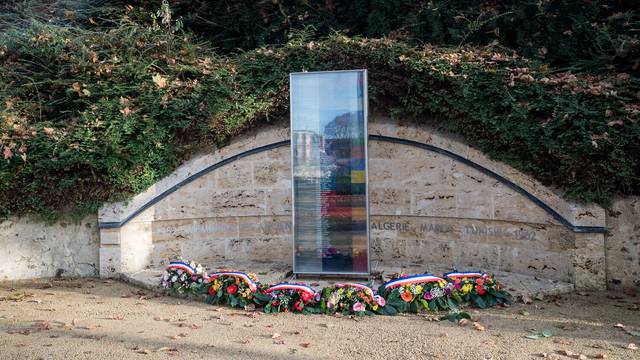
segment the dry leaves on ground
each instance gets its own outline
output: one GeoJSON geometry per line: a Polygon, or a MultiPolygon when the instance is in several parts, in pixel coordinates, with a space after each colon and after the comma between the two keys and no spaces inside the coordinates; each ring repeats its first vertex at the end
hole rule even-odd
{"type": "Polygon", "coordinates": [[[273,343],[276,344],[284,344],[285,342],[283,337],[278,333],[274,333],[271,338],[273,339],[273,343]]]}

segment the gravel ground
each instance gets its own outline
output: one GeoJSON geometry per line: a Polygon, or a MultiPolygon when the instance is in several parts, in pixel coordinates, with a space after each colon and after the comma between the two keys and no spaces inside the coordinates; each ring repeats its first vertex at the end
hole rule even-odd
{"type": "Polygon", "coordinates": [[[371,359],[533,359],[547,358],[568,359],[573,358],[640,359],[640,350],[633,350],[640,342],[640,333],[632,334],[640,329],[640,298],[623,294],[612,295],[601,293],[577,294],[509,307],[470,312],[477,324],[470,322],[464,326],[446,321],[433,321],[433,316],[411,315],[391,317],[379,316],[353,319],[317,315],[311,316],[284,314],[272,315],[209,305],[176,298],[158,296],[117,281],[94,279],[79,280],[40,280],[28,283],[0,285],[0,359],[175,359],[279,359],[283,358],[312,359],[360,358],[371,359]],[[532,340],[524,336],[544,332],[550,336],[532,340]],[[570,356],[560,355],[562,351],[569,351],[570,356]]]}

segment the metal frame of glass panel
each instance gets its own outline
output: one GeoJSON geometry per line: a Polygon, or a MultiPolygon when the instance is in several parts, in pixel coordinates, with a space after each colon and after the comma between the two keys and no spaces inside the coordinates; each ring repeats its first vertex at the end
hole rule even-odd
{"type": "Polygon", "coordinates": [[[292,197],[292,221],[293,273],[296,275],[338,275],[369,276],[371,269],[371,265],[369,217],[369,189],[368,185],[369,181],[368,172],[368,102],[367,69],[358,69],[356,70],[319,71],[313,72],[300,72],[290,73],[290,131],[291,141],[292,197]],[[294,99],[293,76],[299,76],[329,73],[347,73],[350,72],[358,72],[362,73],[362,98],[363,104],[362,108],[364,119],[363,118],[364,142],[364,165],[365,171],[364,178],[365,213],[366,253],[366,272],[314,271],[299,271],[296,265],[296,200],[295,195],[296,191],[294,155],[294,99]]]}

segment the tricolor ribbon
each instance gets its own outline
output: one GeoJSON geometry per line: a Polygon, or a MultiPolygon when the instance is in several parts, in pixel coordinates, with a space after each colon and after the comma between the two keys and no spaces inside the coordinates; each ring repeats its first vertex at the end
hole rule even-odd
{"type": "Polygon", "coordinates": [[[190,275],[192,275],[195,273],[195,269],[194,269],[187,263],[180,261],[171,261],[167,268],[170,270],[182,270],[186,272],[190,275]]]}
{"type": "Polygon", "coordinates": [[[486,278],[490,276],[486,273],[482,272],[451,272],[444,274],[444,277],[449,278],[455,280],[461,278],[486,278]]]}
{"type": "Polygon", "coordinates": [[[385,283],[384,286],[385,289],[389,289],[400,286],[418,283],[425,283],[434,282],[445,281],[444,279],[430,274],[420,274],[418,275],[414,275],[400,278],[391,280],[385,283]]]}
{"type": "Polygon", "coordinates": [[[317,292],[312,288],[309,286],[301,284],[285,283],[279,283],[265,290],[265,293],[270,293],[274,291],[283,290],[294,290],[306,292],[314,296],[315,296],[317,292]]]}
{"type": "Polygon", "coordinates": [[[242,272],[218,272],[210,275],[205,275],[205,282],[208,283],[221,276],[229,276],[239,278],[244,281],[248,285],[250,290],[254,293],[257,289],[257,285],[246,273],[242,272]]]}

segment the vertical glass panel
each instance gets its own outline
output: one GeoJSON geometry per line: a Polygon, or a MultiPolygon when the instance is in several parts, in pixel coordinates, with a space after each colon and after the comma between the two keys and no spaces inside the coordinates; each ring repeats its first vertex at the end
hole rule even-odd
{"type": "Polygon", "coordinates": [[[359,274],[369,274],[369,256],[367,194],[367,173],[366,70],[304,73],[291,74],[290,84],[291,98],[291,113],[294,235],[294,273],[359,274]]]}

